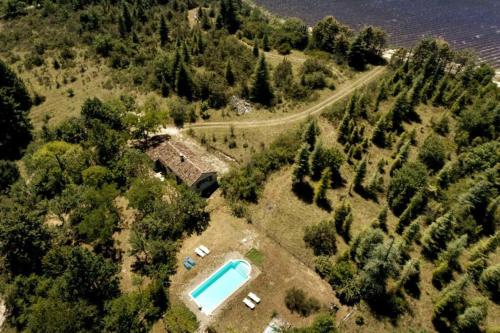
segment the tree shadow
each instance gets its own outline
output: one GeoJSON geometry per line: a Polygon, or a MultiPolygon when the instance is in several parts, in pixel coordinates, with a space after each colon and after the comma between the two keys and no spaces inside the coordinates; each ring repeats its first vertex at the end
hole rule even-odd
{"type": "Polygon", "coordinates": [[[333,209],[330,200],[326,199],[324,200],[319,200],[316,202],[317,206],[326,211],[330,213],[333,209]]]}
{"type": "Polygon", "coordinates": [[[294,183],[292,186],[292,189],[296,196],[302,201],[309,204],[313,203],[314,193],[314,191],[311,185],[307,182],[302,182],[298,183],[294,183]]]}

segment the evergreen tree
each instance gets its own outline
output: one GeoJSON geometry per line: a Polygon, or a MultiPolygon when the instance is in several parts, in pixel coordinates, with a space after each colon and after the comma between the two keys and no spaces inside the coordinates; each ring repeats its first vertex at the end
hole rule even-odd
{"type": "Polygon", "coordinates": [[[393,107],[389,112],[391,123],[391,129],[399,131],[402,129],[402,122],[408,119],[413,112],[413,108],[411,104],[408,99],[406,92],[400,93],[395,102],[393,107]]]}
{"type": "Polygon", "coordinates": [[[122,7],[122,13],[120,26],[120,30],[123,36],[128,34],[132,31],[133,23],[132,17],[129,10],[128,6],[124,3],[122,7]]]}
{"type": "Polygon", "coordinates": [[[363,159],[358,165],[356,171],[356,173],[353,180],[353,187],[355,191],[360,191],[364,188],[362,184],[366,175],[366,170],[367,166],[366,163],[366,159],[363,159]]]}
{"type": "Polygon", "coordinates": [[[350,125],[351,117],[348,111],[346,110],[340,124],[339,123],[338,134],[338,142],[343,143],[347,142],[347,139],[351,133],[351,129],[350,125]]]}
{"type": "Polygon", "coordinates": [[[356,70],[361,71],[365,69],[367,61],[365,51],[365,46],[363,40],[358,36],[353,42],[350,47],[348,54],[348,64],[356,70]]]}
{"type": "Polygon", "coordinates": [[[385,116],[382,116],[377,122],[372,135],[372,142],[379,147],[383,148],[387,145],[386,138],[386,120],[385,116]]]}
{"type": "Polygon", "coordinates": [[[387,232],[388,228],[387,228],[388,208],[387,206],[384,206],[377,216],[377,221],[376,219],[375,227],[377,227],[384,231],[385,232],[387,232]]]}
{"type": "Polygon", "coordinates": [[[264,51],[268,52],[270,51],[269,38],[267,31],[265,33],[264,31],[262,46],[264,51]]]}
{"type": "Polygon", "coordinates": [[[0,59],[0,108],[1,112],[0,123],[0,153],[1,159],[16,159],[20,157],[23,150],[32,139],[31,130],[31,125],[28,117],[28,113],[32,105],[32,101],[24,84],[10,68],[0,59]]]}
{"type": "Polygon", "coordinates": [[[423,236],[422,243],[422,251],[424,255],[431,259],[435,259],[439,254],[442,251],[446,248],[447,244],[453,237],[452,229],[453,230],[454,219],[451,213],[448,213],[440,217],[428,227],[423,236]]]}
{"type": "Polygon", "coordinates": [[[226,64],[225,75],[226,82],[231,86],[233,86],[235,82],[235,77],[232,69],[231,62],[228,60],[226,64]]]}
{"type": "Polygon", "coordinates": [[[235,7],[234,0],[221,0],[219,16],[218,16],[216,21],[218,30],[223,27],[227,29],[229,33],[233,34],[237,31],[241,23],[238,17],[238,15],[235,7]]]}
{"type": "Polygon", "coordinates": [[[395,159],[390,169],[390,175],[392,176],[396,170],[400,168],[407,162],[410,150],[410,142],[408,139],[401,147],[399,150],[398,154],[395,159]]]}
{"type": "Polygon", "coordinates": [[[413,196],[408,205],[401,215],[396,229],[397,233],[401,233],[404,229],[407,226],[424,210],[427,204],[427,200],[428,194],[425,188],[419,191],[413,196]]]}
{"type": "Polygon", "coordinates": [[[255,38],[253,46],[252,52],[254,56],[254,57],[258,58],[259,56],[259,45],[258,40],[259,39],[255,38]]]}
{"type": "Polygon", "coordinates": [[[266,62],[264,56],[261,56],[257,64],[250,93],[250,97],[253,102],[259,103],[266,106],[271,106],[274,96],[269,80],[269,75],[266,62]]]}
{"type": "Polygon", "coordinates": [[[310,154],[308,144],[303,144],[300,149],[296,157],[295,162],[295,166],[293,172],[293,184],[299,184],[304,182],[304,178],[310,173],[309,164],[309,158],[310,154]]]}
{"type": "Polygon", "coordinates": [[[184,97],[189,100],[192,100],[193,96],[193,83],[190,74],[187,69],[185,64],[181,61],[179,68],[177,72],[175,84],[177,94],[182,97],[184,97]]]}
{"type": "Polygon", "coordinates": [[[164,16],[161,16],[160,23],[159,31],[160,39],[160,43],[162,47],[166,45],[168,43],[169,39],[169,30],[164,16]]]}
{"type": "Polygon", "coordinates": [[[439,83],[433,96],[432,101],[433,106],[440,106],[444,105],[445,101],[444,102],[445,96],[447,91],[449,78],[445,76],[444,76],[439,83]]]}
{"type": "Polygon", "coordinates": [[[307,124],[302,138],[304,143],[308,144],[311,150],[315,149],[316,142],[316,138],[319,134],[319,129],[316,121],[314,120],[310,120],[307,124]]]}
{"type": "Polygon", "coordinates": [[[338,233],[344,237],[344,238],[348,238],[349,229],[353,219],[352,214],[352,210],[350,204],[344,200],[341,205],[341,206],[336,209],[334,213],[333,222],[338,233]]]}
{"type": "Polygon", "coordinates": [[[331,178],[331,172],[329,168],[326,168],[323,172],[321,177],[320,182],[316,191],[314,201],[319,205],[324,205],[328,203],[328,200],[326,195],[327,191],[330,186],[331,178]]]}

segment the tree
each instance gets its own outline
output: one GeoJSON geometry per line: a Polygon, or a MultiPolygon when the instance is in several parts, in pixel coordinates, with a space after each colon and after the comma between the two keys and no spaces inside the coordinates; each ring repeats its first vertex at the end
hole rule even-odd
{"type": "Polygon", "coordinates": [[[16,159],[20,157],[24,149],[32,139],[30,122],[28,118],[28,113],[32,105],[32,101],[24,84],[10,68],[0,59],[0,108],[1,112],[0,123],[0,156],[4,159],[16,159]]]}
{"type": "Polygon", "coordinates": [[[162,47],[166,45],[168,43],[169,39],[169,30],[164,16],[161,16],[160,21],[159,33],[160,37],[160,44],[162,47]]]}
{"type": "Polygon", "coordinates": [[[348,64],[356,70],[361,71],[365,69],[367,61],[365,51],[365,46],[363,40],[358,36],[353,42],[350,47],[348,54],[348,64]]]}
{"type": "Polygon", "coordinates": [[[191,101],[193,97],[194,91],[193,82],[190,74],[185,64],[181,61],[179,68],[176,75],[175,85],[177,94],[181,97],[185,97],[187,100],[191,101]]]}
{"type": "Polygon", "coordinates": [[[385,232],[387,232],[388,228],[387,227],[388,207],[386,206],[384,206],[377,216],[376,225],[376,226],[385,232]]]}
{"type": "Polygon", "coordinates": [[[257,38],[255,38],[253,45],[252,54],[253,52],[254,57],[258,58],[259,56],[259,43],[257,38]]]}
{"type": "Polygon", "coordinates": [[[195,332],[198,330],[199,324],[195,315],[186,307],[181,303],[171,306],[164,316],[164,322],[169,332],[195,332]]]}
{"type": "Polygon", "coordinates": [[[133,21],[127,4],[123,2],[122,10],[122,14],[119,20],[119,28],[121,36],[124,37],[129,34],[132,30],[133,26],[133,21]]]}
{"type": "Polygon", "coordinates": [[[366,175],[366,159],[363,159],[358,165],[356,171],[356,173],[353,180],[353,186],[355,191],[362,191],[363,189],[363,184],[362,184],[366,175]]]}
{"type": "Polygon", "coordinates": [[[331,222],[323,221],[318,224],[311,226],[306,226],[304,234],[304,241],[308,247],[312,248],[315,255],[331,255],[335,254],[337,250],[335,226],[331,222]]]}
{"type": "Polygon", "coordinates": [[[408,205],[401,215],[396,229],[397,233],[401,233],[407,225],[409,225],[425,208],[427,204],[427,200],[428,194],[426,189],[421,189],[412,197],[408,205]]]}
{"type": "Polygon", "coordinates": [[[235,7],[234,0],[221,0],[220,5],[220,9],[219,14],[216,20],[217,28],[223,28],[227,29],[229,33],[233,34],[237,31],[241,23],[238,17],[238,15],[235,7]]]}
{"type": "Polygon", "coordinates": [[[305,131],[303,133],[303,139],[304,143],[308,144],[310,150],[314,150],[316,142],[316,137],[319,135],[320,131],[316,121],[315,120],[311,120],[307,123],[305,131]]]}
{"type": "Polygon", "coordinates": [[[446,248],[448,242],[453,238],[453,234],[451,231],[453,230],[454,220],[453,216],[450,212],[440,217],[429,226],[426,230],[423,236],[422,241],[422,250],[423,254],[429,258],[434,259],[438,256],[440,252],[446,248]]]}
{"type": "Polygon", "coordinates": [[[381,116],[377,122],[373,131],[372,138],[372,142],[376,145],[381,148],[386,147],[387,143],[386,138],[386,120],[385,116],[381,116]]]}
{"type": "Polygon", "coordinates": [[[431,171],[435,172],[442,168],[445,162],[446,154],[444,145],[442,141],[438,136],[431,134],[425,139],[423,144],[419,151],[419,158],[431,171]]]}
{"type": "Polygon", "coordinates": [[[396,170],[389,184],[387,198],[389,206],[393,212],[397,215],[401,214],[417,191],[423,188],[427,185],[427,173],[425,168],[422,164],[410,162],[405,164],[400,169],[396,170]]]}
{"type": "Polygon", "coordinates": [[[228,60],[226,64],[225,75],[226,82],[231,86],[233,86],[235,82],[235,77],[232,69],[231,62],[228,60]]]}
{"type": "Polygon", "coordinates": [[[30,211],[26,208],[17,204],[6,206],[6,203],[2,203],[0,214],[0,255],[2,258],[4,267],[13,274],[28,274],[39,271],[41,264],[41,259],[50,247],[50,236],[48,231],[42,221],[42,216],[30,211]]]}
{"type": "Polygon", "coordinates": [[[308,298],[304,291],[301,289],[296,288],[292,288],[287,290],[285,298],[285,304],[288,309],[292,312],[296,312],[302,316],[306,317],[310,315],[310,314],[319,310],[320,306],[319,301],[312,297],[308,298]]]}
{"type": "Polygon", "coordinates": [[[293,184],[300,184],[304,182],[304,178],[310,173],[309,162],[309,154],[310,156],[309,147],[307,144],[303,144],[300,149],[295,159],[295,166],[293,172],[292,180],[293,184]]]}
{"type": "Polygon", "coordinates": [[[254,75],[250,93],[250,97],[253,102],[259,103],[266,106],[271,106],[274,96],[269,80],[269,75],[266,62],[263,54],[259,59],[256,67],[254,75]]]}
{"type": "Polygon", "coordinates": [[[487,268],[481,275],[480,280],[480,288],[489,296],[491,300],[498,304],[500,301],[500,264],[496,264],[487,268]]]}
{"type": "Polygon", "coordinates": [[[445,288],[440,294],[436,302],[433,310],[432,321],[435,327],[439,331],[449,331],[452,326],[456,321],[457,316],[464,311],[466,304],[464,295],[465,293],[465,288],[468,283],[467,277],[462,277],[461,279],[454,282],[445,288]]]}
{"type": "Polygon", "coordinates": [[[0,193],[4,193],[8,192],[10,186],[18,179],[20,175],[17,166],[14,162],[5,160],[0,160],[0,193]]]}
{"type": "Polygon", "coordinates": [[[317,204],[320,205],[327,205],[328,207],[328,199],[326,195],[331,182],[331,172],[329,168],[327,168],[323,171],[320,182],[316,191],[314,199],[317,204]]]}
{"type": "Polygon", "coordinates": [[[352,211],[350,204],[344,200],[341,205],[341,206],[336,209],[334,213],[333,219],[333,223],[335,226],[337,232],[347,241],[350,239],[350,226],[353,220],[352,211]]]}
{"type": "Polygon", "coordinates": [[[312,45],[316,48],[331,53],[335,53],[344,56],[346,51],[343,41],[350,33],[349,29],[345,26],[340,23],[334,18],[332,16],[328,16],[319,21],[313,29],[312,36],[312,45]]]}
{"type": "Polygon", "coordinates": [[[267,31],[265,32],[264,32],[262,44],[263,49],[265,52],[269,52],[270,51],[269,38],[267,31]]]}
{"type": "Polygon", "coordinates": [[[278,64],[275,69],[273,75],[273,81],[275,86],[284,90],[288,90],[293,82],[293,77],[292,64],[287,58],[283,58],[283,61],[278,64]]]}

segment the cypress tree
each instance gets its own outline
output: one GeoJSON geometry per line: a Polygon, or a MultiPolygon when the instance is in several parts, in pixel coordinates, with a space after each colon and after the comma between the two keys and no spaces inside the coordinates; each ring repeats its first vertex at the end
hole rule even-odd
{"type": "Polygon", "coordinates": [[[169,30],[164,16],[162,14],[160,21],[159,33],[160,37],[160,43],[162,47],[166,45],[168,43],[169,37],[169,30]]]}
{"type": "Polygon", "coordinates": [[[259,103],[263,105],[270,106],[274,97],[274,96],[269,80],[269,74],[264,56],[261,56],[257,64],[250,93],[251,100],[254,102],[259,103]]]}
{"type": "Polygon", "coordinates": [[[190,74],[187,69],[185,64],[181,61],[179,66],[179,70],[177,72],[175,84],[176,90],[178,95],[192,101],[193,95],[193,83],[190,74]]]}
{"type": "Polygon", "coordinates": [[[304,182],[304,178],[310,173],[309,164],[309,158],[310,154],[308,144],[303,144],[300,149],[296,157],[295,162],[295,166],[293,172],[293,184],[300,184],[304,182]]]}
{"type": "Polygon", "coordinates": [[[232,63],[228,60],[226,64],[225,75],[226,82],[231,86],[233,86],[235,82],[235,79],[231,64],[232,63]]]}

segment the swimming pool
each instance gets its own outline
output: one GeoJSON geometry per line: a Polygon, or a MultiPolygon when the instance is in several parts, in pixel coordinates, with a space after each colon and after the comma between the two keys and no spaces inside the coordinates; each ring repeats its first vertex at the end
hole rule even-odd
{"type": "Polygon", "coordinates": [[[246,260],[231,260],[226,263],[193,290],[190,292],[190,296],[198,306],[202,312],[209,315],[231,295],[250,279],[251,266],[246,260]]]}

